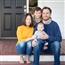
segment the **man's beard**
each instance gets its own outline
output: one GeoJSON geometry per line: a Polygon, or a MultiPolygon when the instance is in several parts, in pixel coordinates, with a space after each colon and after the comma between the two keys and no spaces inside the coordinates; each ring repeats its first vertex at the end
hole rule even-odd
{"type": "Polygon", "coordinates": [[[43,18],[44,21],[47,21],[51,18],[50,17],[46,19],[43,18]]]}

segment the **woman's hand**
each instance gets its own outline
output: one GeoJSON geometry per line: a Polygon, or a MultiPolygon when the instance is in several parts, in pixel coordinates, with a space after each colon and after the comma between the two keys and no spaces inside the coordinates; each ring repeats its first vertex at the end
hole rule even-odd
{"type": "Polygon", "coordinates": [[[35,38],[32,42],[32,47],[38,46],[37,45],[37,40],[35,38]]]}
{"type": "Polygon", "coordinates": [[[33,40],[33,38],[29,38],[25,40],[26,42],[32,40],[33,40]]]}

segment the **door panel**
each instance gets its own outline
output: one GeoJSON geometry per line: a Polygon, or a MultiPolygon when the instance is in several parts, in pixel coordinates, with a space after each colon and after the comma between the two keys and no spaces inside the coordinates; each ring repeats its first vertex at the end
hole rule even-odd
{"type": "Polygon", "coordinates": [[[23,18],[25,13],[24,12],[24,5],[26,5],[26,0],[0,0],[0,6],[1,4],[0,12],[1,16],[0,14],[1,20],[0,21],[1,27],[0,25],[1,29],[0,34],[1,32],[0,36],[3,37],[15,37],[16,36],[16,32],[17,26],[21,25],[22,21],[23,18]]]}

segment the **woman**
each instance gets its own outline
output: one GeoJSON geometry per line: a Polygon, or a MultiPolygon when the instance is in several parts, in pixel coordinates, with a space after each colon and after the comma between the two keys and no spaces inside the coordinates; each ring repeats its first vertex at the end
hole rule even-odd
{"type": "Polygon", "coordinates": [[[18,41],[16,45],[16,50],[19,55],[20,53],[20,63],[24,63],[24,60],[23,55],[26,54],[26,62],[29,63],[30,63],[29,56],[31,55],[32,49],[32,43],[31,38],[33,34],[34,30],[33,25],[33,19],[30,13],[27,13],[25,16],[24,22],[23,25],[19,26],[18,25],[17,32],[17,37],[18,41]]]}

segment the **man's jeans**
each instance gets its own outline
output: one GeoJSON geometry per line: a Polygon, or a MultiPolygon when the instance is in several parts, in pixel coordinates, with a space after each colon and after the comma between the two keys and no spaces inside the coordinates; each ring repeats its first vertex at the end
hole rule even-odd
{"type": "MultiPolygon", "coordinates": [[[[54,65],[60,65],[60,46],[61,46],[59,42],[57,41],[52,42],[54,43],[50,43],[50,48],[54,55],[54,65]]],[[[34,56],[34,58],[33,65],[39,65],[40,53],[43,46],[44,48],[44,41],[40,40],[39,39],[37,43],[39,44],[37,46],[33,48],[34,56]]]]}
{"type": "Polygon", "coordinates": [[[32,51],[32,42],[30,41],[26,42],[22,42],[16,46],[16,50],[18,54],[22,55],[23,54],[31,55],[32,51]]]}
{"type": "Polygon", "coordinates": [[[50,44],[50,49],[52,52],[54,56],[54,65],[60,65],[60,53],[61,43],[57,41],[54,41],[54,42],[50,44]]]}

